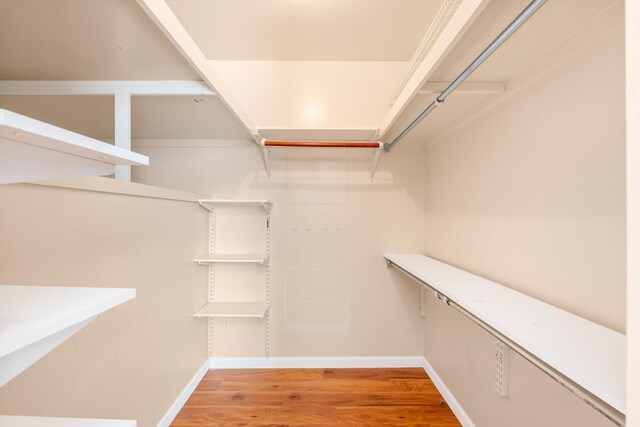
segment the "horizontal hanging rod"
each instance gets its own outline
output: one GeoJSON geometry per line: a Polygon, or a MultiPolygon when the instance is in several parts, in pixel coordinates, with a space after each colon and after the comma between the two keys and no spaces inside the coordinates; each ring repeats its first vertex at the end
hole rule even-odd
{"type": "Polygon", "coordinates": [[[467,78],[484,62],[544,4],[548,0],[533,0],[489,45],[431,104],[414,120],[390,143],[384,145],[384,150],[388,152],[394,146],[402,139],[419,123],[440,104],[467,78]]]}
{"type": "Polygon", "coordinates": [[[625,415],[577,383],[573,380],[554,368],[490,325],[452,300],[446,295],[442,294],[442,292],[423,280],[389,259],[386,260],[388,268],[395,267],[401,272],[417,282],[424,287],[434,292],[437,298],[458,311],[489,333],[509,346],[510,348],[543,372],[575,395],[612,422],[618,426],[625,426],[626,419],[625,415]]]}
{"type": "Polygon", "coordinates": [[[318,148],[380,148],[380,144],[371,142],[305,142],[283,141],[265,141],[263,146],[270,147],[305,147],[309,148],[313,147],[318,148]]]}

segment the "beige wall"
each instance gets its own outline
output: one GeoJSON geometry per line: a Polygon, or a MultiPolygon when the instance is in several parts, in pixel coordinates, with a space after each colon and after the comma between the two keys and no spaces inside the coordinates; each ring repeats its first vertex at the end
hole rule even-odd
{"type": "MultiPolygon", "coordinates": [[[[627,402],[640,402],[640,309],[640,264],[638,260],[640,256],[640,119],[640,51],[640,28],[637,24],[640,20],[640,3],[636,0],[626,0],[625,5],[625,32],[626,95],[627,187],[627,334],[628,338],[627,375],[627,402]]],[[[628,427],[640,427],[640,405],[629,405],[626,419],[628,427]]]]}
{"type": "Polygon", "coordinates": [[[509,374],[509,397],[501,397],[494,390],[494,376],[496,339],[456,310],[446,305],[428,293],[426,306],[427,316],[425,335],[425,351],[428,362],[434,367],[449,389],[458,400],[477,427],[584,427],[593,426],[612,427],[615,426],[573,394],[516,353],[511,352],[509,374]]]}
{"type": "MultiPolygon", "coordinates": [[[[194,255],[206,251],[206,238],[202,232],[208,226],[206,212],[195,203],[34,185],[0,186],[0,283],[68,286],[131,287],[137,290],[136,298],[107,312],[39,361],[0,390],[0,414],[136,419],[140,427],[155,426],[206,358],[205,327],[191,316],[206,296],[202,285],[207,274],[192,262],[194,255]]],[[[132,190],[150,194],[143,186],[99,178],[102,191],[132,190]]],[[[154,191],[157,197],[168,192],[154,191]]]]}
{"type": "MultiPolygon", "coordinates": [[[[373,154],[372,150],[320,149],[273,149],[271,153],[272,178],[266,178],[259,151],[254,143],[233,141],[136,141],[134,150],[152,156],[152,166],[134,172],[134,181],[205,194],[221,198],[267,198],[275,201],[272,215],[271,334],[271,356],[414,356],[422,354],[422,324],[419,314],[419,290],[409,280],[390,273],[381,257],[384,251],[421,251],[423,246],[424,155],[422,151],[400,150],[383,157],[375,180],[371,183],[369,176],[373,154]]],[[[214,354],[218,356],[264,356],[262,322],[252,320],[221,320],[216,320],[214,354]]],[[[264,296],[264,276],[251,265],[216,269],[216,295],[254,301],[264,296]],[[253,281],[254,287],[243,285],[245,277],[253,281]]],[[[244,221],[233,220],[232,208],[219,211],[217,249],[221,252],[233,248],[233,238],[250,240],[246,233],[262,234],[254,225],[243,227],[244,221]]],[[[256,219],[247,218],[247,225],[256,219]]]]}
{"type": "MultiPolygon", "coordinates": [[[[624,31],[621,25],[587,48],[551,70],[547,75],[506,99],[427,148],[425,249],[428,255],[515,289],[621,332],[625,332],[625,284],[624,61],[624,31]]],[[[493,390],[494,339],[464,318],[430,299],[427,311],[425,347],[426,356],[478,426],[585,426],[608,425],[606,420],[515,355],[511,369],[510,396],[501,400],[493,390]]]]}

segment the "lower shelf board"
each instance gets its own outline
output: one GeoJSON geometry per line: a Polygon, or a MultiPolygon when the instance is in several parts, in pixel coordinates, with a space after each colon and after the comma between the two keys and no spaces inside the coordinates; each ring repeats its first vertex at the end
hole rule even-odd
{"type": "Polygon", "coordinates": [[[193,316],[197,318],[208,317],[239,318],[264,318],[270,305],[263,303],[209,303],[199,309],[193,316]]]}

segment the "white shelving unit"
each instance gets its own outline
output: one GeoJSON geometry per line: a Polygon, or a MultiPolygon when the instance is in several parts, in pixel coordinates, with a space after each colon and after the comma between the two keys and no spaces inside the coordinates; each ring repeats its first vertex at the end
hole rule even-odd
{"type": "Polygon", "coordinates": [[[371,128],[344,128],[340,129],[318,128],[300,128],[296,129],[286,128],[276,128],[262,127],[258,129],[259,135],[269,141],[304,141],[308,142],[325,141],[336,141],[369,142],[373,141],[377,142],[378,130],[371,128]]]}
{"type": "Polygon", "coordinates": [[[136,294],[135,289],[94,288],[2,285],[0,289],[0,311],[2,320],[0,324],[0,386],[5,384],[40,358],[74,334],[105,311],[134,298],[136,294]]]}
{"type": "MultiPolygon", "coordinates": [[[[38,360],[106,311],[135,297],[135,289],[0,285],[0,388],[38,360]]],[[[116,165],[149,165],[148,157],[0,108],[0,184],[4,184],[114,174],[116,165]]],[[[25,426],[62,427],[86,426],[95,427],[136,427],[136,420],[109,420],[14,416],[0,416],[0,427],[9,426],[16,427],[25,426]]]]}
{"type": "Polygon", "coordinates": [[[215,199],[200,199],[198,203],[210,213],[209,242],[209,253],[194,259],[199,264],[209,266],[208,295],[208,303],[194,313],[194,318],[208,318],[208,352],[210,357],[214,356],[213,350],[214,346],[214,318],[247,318],[264,319],[265,335],[265,355],[269,356],[269,316],[270,294],[270,218],[273,202],[264,199],[250,200],[215,199]],[[217,206],[252,207],[261,207],[267,213],[266,224],[266,247],[264,253],[254,254],[245,253],[241,254],[217,253],[216,248],[216,210],[217,206]],[[265,297],[264,302],[219,302],[215,300],[216,277],[215,268],[218,263],[235,264],[257,264],[265,266],[265,297]]]}
{"type": "Polygon", "coordinates": [[[269,305],[264,303],[208,303],[197,311],[194,316],[198,318],[208,317],[213,318],[217,317],[230,318],[256,318],[263,319],[266,315],[269,305]]]}
{"type": "Polygon", "coordinates": [[[578,388],[566,387],[584,399],[584,390],[622,414],[626,414],[626,339],[625,335],[491,281],[419,254],[384,254],[386,260],[436,291],[441,299],[453,306],[457,306],[514,344],[514,350],[519,348],[562,375],[564,383],[573,382],[578,388]]]}
{"type": "Polygon", "coordinates": [[[0,184],[28,182],[66,178],[112,174],[115,170],[115,165],[148,165],[149,161],[148,157],[30,118],[4,109],[0,109],[0,184]]]}
{"type": "Polygon", "coordinates": [[[216,263],[253,263],[263,265],[269,264],[269,256],[266,254],[221,254],[215,253],[213,254],[205,254],[195,259],[195,262],[201,265],[208,265],[216,263]]]}
{"type": "Polygon", "coordinates": [[[4,416],[0,415],[0,427],[89,427],[136,427],[138,423],[134,420],[121,420],[99,419],[73,418],[47,417],[19,416],[4,416]]]}
{"type": "Polygon", "coordinates": [[[230,199],[200,199],[198,202],[201,206],[211,212],[214,210],[216,205],[224,205],[247,206],[259,206],[263,207],[265,211],[269,214],[271,214],[272,202],[268,200],[244,200],[240,199],[236,200],[230,199]]]}

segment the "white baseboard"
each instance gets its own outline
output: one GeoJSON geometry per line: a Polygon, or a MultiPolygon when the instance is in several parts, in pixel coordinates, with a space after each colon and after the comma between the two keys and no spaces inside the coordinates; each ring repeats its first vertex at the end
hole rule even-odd
{"type": "Polygon", "coordinates": [[[190,380],[166,412],[157,425],[157,427],[169,427],[171,423],[177,415],[200,382],[209,369],[210,361],[207,359],[190,380]]]}
{"type": "Polygon", "coordinates": [[[218,357],[210,358],[210,369],[253,369],[276,368],[383,368],[406,367],[423,367],[424,359],[422,356],[409,356],[407,357],[254,357],[240,358],[234,357],[230,358],[218,357]]]}
{"type": "Polygon", "coordinates": [[[475,425],[457,400],[440,377],[438,375],[434,369],[425,358],[421,358],[423,368],[445,400],[452,411],[461,423],[463,427],[475,427],[475,425]]]}

